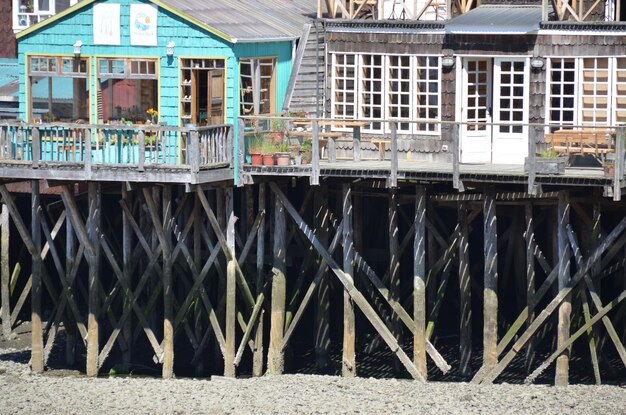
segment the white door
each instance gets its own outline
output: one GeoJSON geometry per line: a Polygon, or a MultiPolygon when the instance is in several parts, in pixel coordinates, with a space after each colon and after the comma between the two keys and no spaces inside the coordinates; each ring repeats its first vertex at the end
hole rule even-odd
{"type": "Polygon", "coordinates": [[[461,150],[460,159],[462,163],[480,163],[523,164],[528,152],[528,112],[529,66],[526,58],[496,58],[492,59],[476,58],[463,59],[462,108],[461,116],[464,123],[460,129],[461,150]]]}
{"type": "Polygon", "coordinates": [[[494,121],[492,145],[492,162],[504,164],[523,164],[528,152],[528,96],[528,74],[529,68],[526,58],[495,58],[494,63],[494,96],[493,115],[494,121]]]}
{"type": "Polygon", "coordinates": [[[492,78],[492,59],[465,58],[463,62],[462,103],[462,124],[460,130],[460,162],[465,163],[491,163],[491,112],[492,98],[491,94],[492,78]]]}

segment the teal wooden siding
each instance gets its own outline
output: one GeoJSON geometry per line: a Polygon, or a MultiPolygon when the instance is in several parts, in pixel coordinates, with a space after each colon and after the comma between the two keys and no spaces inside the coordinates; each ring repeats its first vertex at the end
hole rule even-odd
{"type": "MultiPolygon", "coordinates": [[[[184,58],[223,58],[226,62],[226,123],[235,124],[235,134],[239,112],[239,70],[238,59],[245,57],[277,57],[276,90],[277,108],[281,108],[288,82],[292,63],[292,45],[291,41],[244,44],[234,44],[191,23],[179,16],[159,7],[157,21],[157,46],[130,46],[130,4],[151,3],[147,1],[127,0],[104,2],[120,4],[120,45],[93,45],[92,12],[93,3],[18,39],[18,60],[20,67],[20,118],[27,119],[26,72],[26,55],[72,55],[74,42],[80,39],[83,43],[80,56],[91,58],[90,90],[91,110],[91,122],[95,124],[96,104],[96,57],[142,57],[159,59],[159,120],[166,122],[170,125],[179,125],[180,81],[180,60],[184,58]],[[175,41],[174,56],[169,58],[166,54],[166,44],[171,41],[175,41]]],[[[237,154],[236,141],[234,154],[237,154]]]]}

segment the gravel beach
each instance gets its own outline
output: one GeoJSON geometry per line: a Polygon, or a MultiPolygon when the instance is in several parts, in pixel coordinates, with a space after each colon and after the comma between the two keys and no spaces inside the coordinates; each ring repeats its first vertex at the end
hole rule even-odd
{"type": "Polygon", "coordinates": [[[0,413],[5,414],[286,414],[333,414],[348,413],[371,414],[391,413],[446,414],[592,414],[626,414],[626,388],[618,386],[599,386],[579,385],[560,388],[539,385],[531,386],[502,384],[487,386],[478,386],[461,383],[432,382],[425,384],[407,380],[361,378],[345,379],[338,377],[310,375],[290,375],[234,380],[215,377],[210,380],[178,379],[166,381],[152,378],[115,377],[91,379],[78,374],[60,376],[59,371],[50,371],[42,375],[31,375],[28,364],[29,348],[5,348],[0,348],[0,413]]]}

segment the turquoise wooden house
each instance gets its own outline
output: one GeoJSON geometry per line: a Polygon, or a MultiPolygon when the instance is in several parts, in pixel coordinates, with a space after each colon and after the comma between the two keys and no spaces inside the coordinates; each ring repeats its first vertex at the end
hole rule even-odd
{"type": "Polygon", "coordinates": [[[230,0],[85,0],[59,14],[18,34],[18,58],[20,69],[20,117],[29,122],[57,122],[103,124],[130,122],[134,124],[164,123],[169,126],[235,124],[238,116],[278,112],[281,108],[290,75],[295,48],[304,24],[315,13],[316,1],[230,0]]]}

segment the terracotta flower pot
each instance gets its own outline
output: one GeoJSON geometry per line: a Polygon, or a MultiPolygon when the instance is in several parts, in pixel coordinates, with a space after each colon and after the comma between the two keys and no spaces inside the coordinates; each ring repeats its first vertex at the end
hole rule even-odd
{"type": "Polygon", "coordinates": [[[279,166],[287,166],[289,165],[290,157],[290,153],[286,152],[280,152],[275,154],[276,164],[279,166]]]}
{"type": "Polygon", "coordinates": [[[259,166],[263,164],[262,154],[260,153],[250,153],[251,160],[251,164],[255,166],[259,166]]]}
{"type": "Polygon", "coordinates": [[[271,166],[274,165],[274,155],[272,154],[263,154],[262,157],[263,165],[267,166],[271,166]]]}

